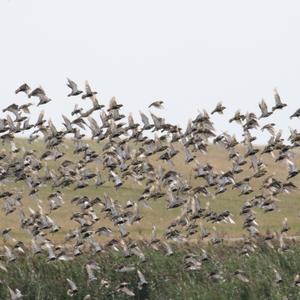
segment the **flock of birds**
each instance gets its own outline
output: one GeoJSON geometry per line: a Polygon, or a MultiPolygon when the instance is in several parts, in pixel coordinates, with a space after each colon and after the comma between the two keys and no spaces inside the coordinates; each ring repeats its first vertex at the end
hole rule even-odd
{"type": "MultiPolygon", "coordinates": [[[[50,119],[46,121],[43,110],[34,124],[29,119],[32,103],[18,104],[14,103],[3,109],[7,116],[0,118],[0,138],[9,150],[0,153],[1,204],[7,218],[12,214],[19,215],[19,226],[32,238],[29,245],[15,238],[12,228],[2,228],[3,247],[0,269],[6,272],[10,263],[25,255],[46,255],[49,263],[56,260],[71,261],[84,253],[98,253],[111,250],[120,252],[126,257],[137,256],[141,262],[148,262],[142,248],[149,247],[158,251],[164,251],[166,256],[171,256],[175,250],[175,244],[187,242],[192,238],[207,240],[213,245],[221,244],[222,238],[216,229],[208,230],[206,223],[236,223],[230,211],[217,212],[212,210],[207,199],[205,206],[201,205],[200,198],[216,197],[231,188],[236,189],[245,200],[240,212],[244,218],[243,227],[249,234],[243,238],[240,255],[249,255],[255,251],[257,238],[261,238],[272,248],[278,247],[278,251],[287,251],[289,247],[284,238],[289,228],[286,217],[280,232],[260,233],[254,207],[268,213],[276,210],[277,195],[293,192],[299,188],[290,180],[299,174],[293,149],[300,146],[300,133],[295,129],[291,129],[287,142],[282,136],[281,131],[277,131],[274,122],[260,126],[259,122],[287,106],[274,89],[275,104],[270,111],[264,99],[259,104],[261,114],[236,112],[229,122],[235,122],[243,129],[243,140],[238,142],[235,136],[224,132],[217,135],[210,115],[222,114],[226,107],[220,102],[211,113],[203,110],[183,129],[150,112],[150,117],[140,111],[141,123],[136,122],[131,114],[126,117],[121,111],[123,104],[117,102],[115,96],[111,99],[107,108],[98,101],[96,91],[85,81],[85,91],[80,90],[75,82],[69,79],[67,85],[70,89],[69,97],[81,97],[83,101],[90,101],[91,107],[85,110],[76,104],[70,117],[63,115],[63,128],[58,129],[50,119]],[[134,240],[130,235],[131,224],[144,222],[140,207],[150,208],[152,200],[166,201],[166,209],[180,208],[180,213],[164,230],[163,236],[158,238],[156,225],[154,225],[149,240],[134,240]],[[50,238],[62,229],[51,216],[52,212],[60,209],[65,203],[63,190],[72,188],[83,192],[69,201],[78,208],[79,212],[73,213],[71,219],[74,223],[74,228],[65,234],[61,244],[50,238]],[[144,189],[137,199],[122,204],[107,193],[102,197],[91,198],[88,194],[88,187],[95,186],[99,189],[108,181],[117,189],[128,182],[138,185],[144,189]],[[228,170],[220,171],[209,163],[200,164],[196,156],[206,153],[210,143],[220,144],[227,152],[231,166],[228,170]],[[270,155],[275,163],[285,161],[287,165],[286,180],[281,180],[269,171],[264,161],[264,155],[270,155]],[[176,165],[173,160],[178,154],[183,155],[185,162],[194,172],[193,184],[176,165]],[[253,128],[270,133],[270,139],[263,149],[254,146],[253,128]],[[6,182],[21,182],[27,186],[28,195],[7,187],[6,182]],[[14,142],[15,134],[26,133],[28,147],[17,147],[14,142]],[[66,141],[74,143],[73,160],[65,159],[63,150],[66,141]],[[45,200],[39,198],[39,189],[45,185],[53,187],[51,192],[45,200]],[[41,154],[29,148],[38,139],[42,139],[44,148],[41,154]],[[37,203],[37,209],[26,207],[21,203],[25,195],[37,203]],[[93,150],[87,140],[89,131],[93,140],[99,142],[98,151],[93,150]],[[101,225],[103,219],[111,221],[112,227],[101,225]],[[252,185],[253,180],[261,183],[256,191],[252,185]],[[56,167],[51,169],[49,161],[57,161],[56,167]],[[40,205],[48,205],[47,213],[40,205]],[[107,238],[105,244],[101,237],[107,238]]],[[[33,89],[25,82],[15,92],[38,100],[37,106],[43,106],[52,101],[42,87],[33,89]]],[[[204,248],[199,256],[189,252],[184,259],[184,267],[187,271],[200,269],[203,261],[211,259],[204,248]]],[[[148,283],[141,269],[131,265],[116,265],[116,272],[136,272],[140,290],[148,283]]],[[[99,266],[94,260],[85,265],[88,281],[98,280],[99,266]]],[[[131,296],[135,295],[126,281],[115,287],[116,291],[131,296]]],[[[76,283],[69,277],[66,281],[68,295],[73,297],[78,291],[76,283]]],[[[7,287],[12,299],[21,299],[23,295],[20,290],[7,287]]],[[[234,276],[245,282],[249,281],[242,270],[237,270],[234,276]]],[[[153,109],[163,108],[163,101],[155,101],[148,106],[153,109]]],[[[208,275],[211,279],[222,280],[222,275],[217,271],[208,275]]],[[[280,275],[275,269],[275,281],[279,284],[282,280],[280,275]]],[[[114,284],[102,278],[101,283],[104,287],[114,284]]],[[[300,287],[300,277],[298,273],[293,282],[300,287]]],[[[290,118],[300,117],[299,108],[290,118]]],[[[91,299],[88,294],[84,299],[91,299]]]]}

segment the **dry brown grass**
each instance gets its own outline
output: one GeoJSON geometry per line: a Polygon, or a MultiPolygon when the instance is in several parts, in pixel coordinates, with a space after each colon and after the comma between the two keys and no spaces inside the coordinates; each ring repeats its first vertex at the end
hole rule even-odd
{"type": "MultiPolygon", "coordinates": [[[[64,234],[76,225],[70,218],[73,212],[79,211],[78,207],[71,204],[70,199],[77,195],[86,195],[92,197],[98,196],[101,198],[105,192],[121,204],[128,200],[132,200],[136,201],[139,197],[143,190],[143,186],[139,186],[134,181],[129,181],[123,186],[117,190],[113,187],[111,183],[106,183],[102,186],[96,189],[93,180],[90,180],[90,186],[82,190],[74,191],[73,186],[63,189],[65,205],[56,211],[51,212],[50,216],[62,229],[51,237],[55,240],[61,240],[64,234]]],[[[278,208],[275,212],[265,214],[260,209],[255,209],[257,213],[257,220],[260,226],[260,230],[263,232],[267,229],[278,230],[284,217],[288,217],[288,223],[291,228],[290,235],[300,235],[299,217],[300,207],[299,192],[289,195],[279,195],[278,208]]],[[[255,193],[247,196],[239,197],[237,190],[231,190],[230,186],[226,194],[218,195],[215,199],[201,197],[202,205],[209,201],[213,210],[220,212],[228,209],[233,215],[236,225],[228,224],[215,224],[215,227],[227,237],[239,237],[246,233],[241,226],[242,222],[242,218],[239,214],[241,206],[246,199],[251,199],[255,193]]],[[[141,208],[143,219],[140,224],[136,224],[129,228],[132,237],[137,237],[144,238],[149,236],[153,224],[157,225],[158,233],[162,234],[164,230],[175,217],[180,213],[180,209],[166,210],[166,200],[163,198],[158,200],[150,202],[152,209],[141,208]]],[[[24,210],[27,214],[29,207],[36,209],[38,204],[42,206],[45,212],[49,212],[47,197],[52,190],[50,186],[42,186],[36,200],[28,197],[28,187],[22,183],[16,183],[8,182],[2,184],[0,188],[2,191],[14,189],[23,192],[24,196],[23,201],[24,210]]],[[[228,159],[226,150],[219,146],[211,145],[207,154],[198,155],[196,159],[200,162],[209,162],[219,171],[227,171],[230,167],[230,163],[228,159]]],[[[18,215],[16,211],[6,217],[1,210],[0,214],[1,222],[1,229],[8,227],[14,228],[12,236],[26,240],[31,237],[20,229],[18,215]]],[[[198,179],[195,180],[192,170],[194,163],[187,165],[184,162],[181,152],[174,160],[177,169],[188,178],[193,186],[205,183],[198,179]]],[[[272,158],[265,154],[263,158],[271,173],[275,173],[277,178],[282,179],[286,177],[287,172],[287,168],[284,162],[274,163],[272,158]]],[[[17,146],[22,146],[26,143],[26,149],[31,147],[41,154],[44,145],[39,141],[30,146],[22,139],[16,140],[17,146]]],[[[101,206],[95,206],[96,213],[102,217],[98,226],[108,225],[113,226],[108,220],[104,218],[101,212],[101,206]]],[[[73,147],[71,141],[67,141],[68,149],[62,150],[67,153],[63,159],[73,159],[72,149],[73,147]]],[[[155,165],[162,164],[165,168],[169,168],[169,165],[157,160],[157,155],[150,160],[155,165]]],[[[62,161],[50,162],[47,164],[52,168],[57,168],[62,161]]],[[[239,177],[245,177],[249,172],[249,164],[244,166],[245,171],[239,177]]],[[[92,148],[99,151],[102,146],[91,141],[92,148]]],[[[251,183],[256,191],[261,181],[251,183]]],[[[300,176],[293,181],[296,185],[300,186],[300,176]]],[[[91,168],[95,168],[97,163],[92,163],[91,168]]],[[[298,157],[296,163],[300,165],[298,157]]],[[[239,150],[243,153],[243,148],[239,150]]],[[[207,227],[212,227],[209,223],[207,227]]]]}

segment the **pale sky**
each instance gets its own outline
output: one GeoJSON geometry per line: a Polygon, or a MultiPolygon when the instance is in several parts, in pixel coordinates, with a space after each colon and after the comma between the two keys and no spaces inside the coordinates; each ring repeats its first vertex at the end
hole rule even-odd
{"type": "Polygon", "coordinates": [[[269,121],[274,121],[287,132],[289,127],[299,128],[300,120],[287,121],[289,116],[300,106],[300,1],[254,0],[250,1],[230,0],[222,1],[128,0],[111,1],[92,0],[0,0],[0,51],[1,109],[13,102],[19,104],[28,100],[23,96],[15,96],[14,91],[21,83],[26,82],[33,87],[41,84],[53,101],[42,107],[56,123],[61,123],[61,113],[68,114],[75,104],[85,102],[79,98],[67,98],[66,77],[70,77],[83,88],[84,80],[88,79],[93,88],[98,91],[100,101],[106,105],[113,95],[125,106],[124,112],[132,112],[137,117],[139,109],[147,112],[149,103],[158,99],[165,101],[165,109],[157,113],[174,123],[186,126],[187,120],[196,116],[198,109],[212,110],[219,100],[228,108],[224,116],[212,116],[218,130],[239,133],[238,125],[228,126],[228,120],[239,107],[243,112],[253,111],[259,114],[258,103],[263,96],[270,107],[274,105],[273,88],[277,88],[283,99],[289,106],[282,112],[278,111],[269,121]]]}

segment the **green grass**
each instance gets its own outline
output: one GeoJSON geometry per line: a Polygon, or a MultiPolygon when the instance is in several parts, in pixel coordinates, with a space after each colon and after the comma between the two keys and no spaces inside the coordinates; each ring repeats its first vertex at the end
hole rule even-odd
{"type": "Polygon", "coordinates": [[[293,285],[294,276],[300,271],[300,254],[299,245],[294,245],[286,252],[282,253],[272,249],[263,244],[259,244],[256,252],[248,257],[238,255],[239,245],[230,246],[228,245],[208,246],[207,251],[211,259],[203,262],[200,270],[188,271],[184,269],[184,257],[188,251],[201,256],[201,245],[195,244],[178,248],[173,256],[167,258],[161,251],[145,250],[145,254],[148,259],[147,263],[142,263],[135,257],[125,258],[118,253],[113,251],[92,256],[82,256],[71,262],[55,262],[47,263],[43,257],[20,257],[16,263],[5,263],[8,272],[1,271],[0,299],[8,299],[8,286],[13,289],[17,288],[25,295],[24,299],[68,299],[67,293],[68,285],[66,278],[72,279],[78,287],[78,293],[72,299],[82,299],[88,294],[94,299],[126,299],[131,298],[121,293],[116,291],[116,287],[124,281],[129,283],[129,289],[135,293],[134,299],[242,299],[263,299],[282,300],[285,295],[290,299],[299,299],[300,288],[293,285]],[[138,276],[136,271],[125,273],[119,273],[115,271],[115,266],[123,263],[127,265],[133,265],[143,273],[149,284],[138,290],[138,276]],[[84,266],[90,260],[96,261],[102,269],[97,273],[97,281],[89,282],[84,266]],[[242,270],[250,282],[241,282],[233,273],[238,269],[242,270]],[[215,280],[209,278],[209,272],[219,270],[225,280],[215,280]],[[275,275],[273,269],[277,270],[282,277],[283,282],[279,284],[274,283],[275,275]],[[100,284],[103,279],[110,283],[107,288],[100,284]]]}

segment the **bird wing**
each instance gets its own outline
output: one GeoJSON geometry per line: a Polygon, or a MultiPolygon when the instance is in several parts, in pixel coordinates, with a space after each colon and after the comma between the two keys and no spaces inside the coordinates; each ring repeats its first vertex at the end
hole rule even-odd
{"type": "Polygon", "coordinates": [[[282,105],[281,97],[280,96],[276,88],[274,90],[274,96],[276,105],[282,105]]]}
{"type": "Polygon", "coordinates": [[[87,94],[91,94],[92,92],[92,90],[87,80],[85,82],[85,90],[87,94]]]}
{"type": "Polygon", "coordinates": [[[267,113],[268,109],[267,110],[267,106],[264,100],[263,98],[259,104],[259,108],[260,106],[261,111],[263,114],[267,113]]]}

